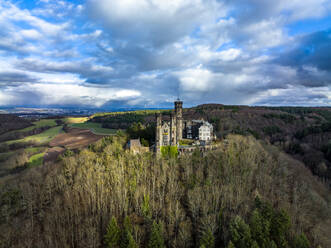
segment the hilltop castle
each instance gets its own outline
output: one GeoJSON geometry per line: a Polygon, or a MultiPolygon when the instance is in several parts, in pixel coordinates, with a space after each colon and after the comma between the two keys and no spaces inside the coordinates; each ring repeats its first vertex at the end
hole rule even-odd
{"type": "Polygon", "coordinates": [[[170,116],[170,121],[162,121],[162,114],[156,114],[156,135],[155,148],[157,152],[160,151],[161,146],[179,146],[179,141],[183,139],[190,139],[200,141],[205,144],[210,142],[213,137],[213,126],[206,121],[202,120],[183,120],[182,111],[183,102],[179,100],[174,102],[175,107],[174,111],[170,116]]]}

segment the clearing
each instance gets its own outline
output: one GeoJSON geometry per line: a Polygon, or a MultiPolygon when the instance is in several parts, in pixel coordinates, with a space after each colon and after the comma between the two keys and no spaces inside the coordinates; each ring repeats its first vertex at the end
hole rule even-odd
{"type": "Polygon", "coordinates": [[[89,117],[66,117],[68,118],[64,118],[63,121],[67,124],[83,123],[88,121],[89,119],[89,117]]]}
{"type": "Polygon", "coordinates": [[[33,121],[33,126],[30,126],[26,128],[19,130],[17,131],[22,132],[27,132],[37,128],[44,127],[46,126],[53,127],[57,125],[56,120],[57,119],[41,119],[41,120],[34,122],[33,121]]]}
{"type": "Polygon", "coordinates": [[[41,166],[43,163],[45,152],[41,152],[43,153],[39,153],[34,155],[30,157],[28,162],[27,167],[41,166]]]}
{"type": "Polygon", "coordinates": [[[62,127],[63,126],[57,126],[52,128],[51,128],[39,134],[25,137],[24,139],[17,140],[13,140],[5,142],[5,143],[10,144],[24,142],[35,142],[39,144],[45,144],[52,140],[55,136],[63,132],[62,127]]]}
{"type": "Polygon", "coordinates": [[[75,128],[83,129],[87,129],[91,130],[94,134],[99,135],[112,135],[116,134],[117,130],[115,129],[102,128],[102,124],[101,123],[89,122],[86,122],[82,123],[77,123],[71,124],[68,126],[75,128]]]}
{"type": "Polygon", "coordinates": [[[90,130],[86,129],[72,128],[67,129],[67,133],[63,133],[56,136],[49,144],[50,146],[55,147],[64,147],[69,149],[73,149],[85,147],[86,146],[97,141],[103,137],[102,135],[97,135],[91,132],[90,130]]]}

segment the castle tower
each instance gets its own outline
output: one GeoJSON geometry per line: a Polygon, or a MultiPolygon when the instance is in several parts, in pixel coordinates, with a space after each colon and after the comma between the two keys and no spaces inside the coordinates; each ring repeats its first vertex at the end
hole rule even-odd
{"type": "Polygon", "coordinates": [[[175,106],[176,125],[176,144],[180,143],[179,142],[179,140],[182,140],[183,136],[183,123],[182,110],[183,102],[178,99],[178,100],[174,102],[175,106]]]}
{"type": "Polygon", "coordinates": [[[161,113],[157,113],[159,114],[156,114],[156,133],[155,148],[157,153],[160,152],[160,149],[163,144],[163,140],[162,127],[162,117],[161,113]]]}
{"type": "Polygon", "coordinates": [[[175,114],[171,114],[170,125],[170,145],[172,146],[176,146],[177,144],[177,139],[178,141],[177,136],[177,125],[176,125],[177,123],[176,116],[175,114]]]}

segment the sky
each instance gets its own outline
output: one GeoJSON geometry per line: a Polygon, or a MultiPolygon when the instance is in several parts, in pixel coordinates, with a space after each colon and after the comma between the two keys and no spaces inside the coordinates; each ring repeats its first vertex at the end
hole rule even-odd
{"type": "Polygon", "coordinates": [[[73,0],[0,0],[0,107],[68,107],[91,108],[120,108],[127,107],[160,108],[172,106],[172,102],[179,97],[184,101],[184,107],[205,103],[281,106],[331,106],[331,0],[280,0],[276,1],[256,0],[73,0]]]}

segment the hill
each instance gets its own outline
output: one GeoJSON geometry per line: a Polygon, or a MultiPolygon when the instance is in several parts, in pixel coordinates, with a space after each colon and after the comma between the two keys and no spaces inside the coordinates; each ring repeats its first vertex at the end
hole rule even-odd
{"type": "Polygon", "coordinates": [[[125,137],[115,136],[106,137],[76,154],[67,154],[60,161],[47,164],[42,167],[34,167],[2,182],[0,208],[0,247],[202,247],[331,247],[330,235],[331,230],[330,193],[326,186],[315,178],[300,162],[285,154],[275,147],[253,138],[230,134],[217,150],[203,155],[198,152],[177,158],[156,158],[149,153],[133,155],[124,151],[125,137]]]}
{"type": "Polygon", "coordinates": [[[18,117],[14,115],[6,114],[0,114],[0,135],[9,131],[21,129],[32,125],[29,121],[18,117]]]}

